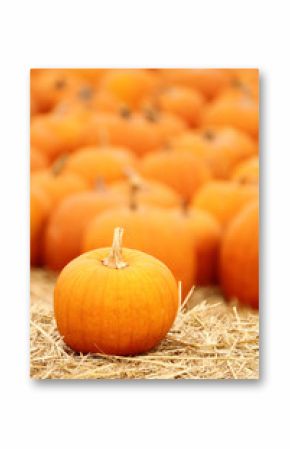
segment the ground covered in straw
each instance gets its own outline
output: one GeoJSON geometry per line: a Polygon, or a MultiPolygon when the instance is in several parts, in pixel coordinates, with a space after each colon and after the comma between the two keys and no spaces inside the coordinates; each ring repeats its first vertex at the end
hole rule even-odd
{"type": "Polygon", "coordinates": [[[208,289],[196,290],[186,308],[181,311],[172,329],[167,336],[155,350],[139,356],[127,357],[106,356],[102,354],[87,355],[77,354],[65,346],[57,330],[53,316],[52,303],[52,295],[55,278],[53,274],[39,270],[33,270],[31,274],[31,377],[35,379],[259,379],[259,328],[258,313],[248,310],[239,309],[234,305],[227,305],[216,291],[208,289]]]}

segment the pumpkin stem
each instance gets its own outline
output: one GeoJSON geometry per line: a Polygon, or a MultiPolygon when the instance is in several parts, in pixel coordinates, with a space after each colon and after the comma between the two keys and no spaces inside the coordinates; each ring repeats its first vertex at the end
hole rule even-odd
{"type": "Polygon", "coordinates": [[[129,206],[131,210],[136,210],[138,206],[137,199],[137,194],[140,189],[141,185],[141,180],[137,173],[132,172],[129,177],[130,189],[130,202],[129,206]]]}
{"type": "Polygon", "coordinates": [[[53,175],[56,176],[58,176],[62,171],[64,167],[68,156],[65,154],[64,154],[57,159],[52,166],[51,170],[53,175]]]}
{"type": "Polygon", "coordinates": [[[98,176],[95,183],[95,188],[97,191],[104,192],[106,191],[106,185],[104,179],[104,177],[100,176],[98,176]]]}
{"type": "Polygon", "coordinates": [[[114,232],[112,246],[111,250],[109,254],[106,258],[102,260],[103,265],[104,265],[111,268],[118,269],[124,268],[129,265],[123,260],[122,255],[122,244],[123,228],[119,227],[115,227],[114,232]]]}

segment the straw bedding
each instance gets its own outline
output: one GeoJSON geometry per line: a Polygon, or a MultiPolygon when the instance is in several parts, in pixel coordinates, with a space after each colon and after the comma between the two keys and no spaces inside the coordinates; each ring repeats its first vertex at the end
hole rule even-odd
{"type": "Polygon", "coordinates": [[[158,347],[148,353],[132,357],[107,356],[103,354],[85,355],[75,353],[66,347],[58,333],[53,316],[52,303],[52,295],[55,278],[54,274],[41,270],[32,270],[31,277],[31,377],[35,379],[259,379],[259,327],[258,314],[252,310],[239,309],[233,304],[227,305],[216,289],[197,289],[184,308],[180,311],[172,329],[158,347]]]}

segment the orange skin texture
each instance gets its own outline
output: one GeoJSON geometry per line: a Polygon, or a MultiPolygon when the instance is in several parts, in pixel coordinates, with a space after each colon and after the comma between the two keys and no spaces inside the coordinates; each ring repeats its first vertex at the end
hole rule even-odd
{"type": "Polygon", "coordinates": [[[111,113],[99,113],[94,115],[87,121],[84,133],[85,137],[83,142],[87,145],[110,145],[123,146],[130,149],[140,156],[141,156],[165,144],[169,139],[186,129],[186,125],[178,117],[168,114],[159,115],[156,120],[148,119],[145,115],[137,113],[127,117],[123,117],[119,115],[111,113]]]}
{"type": "Polygon", "coordinates": [[[151,100],[152,104],[158,109],[178,116],[190,126],[194,127],[199,125],[201,116],[200,114],[205,102],[203,95],[199,91],[185,87],[179,86],[173,86],[166,89],[162,92],[155,98],[151,100]]]}
{"type": "Polygon", "coordinates": [[[196,255],[196,285],[203,286],[207,286],[216,284],[218,279],[218,257],[222,233],[222,228],[218,221],[209,213],[195,208],[189,208],[185,210],[178,209],[173,211],[172,213],[182,218],[190,230],[193,238],[194,248],[196,255]]]}
{"type": "MultiPolygon", "coordinates": [[[[180,195],[174,190],[168,186],[160,182],[146,179],[141,179],[136,196],[138,205],[148,205],[166,208],[178,207],[182,203],[182,199],[180,195]]],[[[110,192],[118,192],[127,197],[129,203],[132,188],[129,181],[120,181],[110,185],[110,192]]]]}
{"type": "Polygon", "coordinates": [[[85,251],[109,245],[113,231],[116,226],[122,226],[124,229],[124,245],[129,248],[134,248],[145,252],[157,258],[167,265],[174,275],[177,281],[181,281],[184,294],[186,294],[195,282],[196,262],[193,247],[192,237],[189,230],[182,219],[178,217],[174,217],[171,213],[165,210],[149,207],[140,208],[136,210],[132,210],[128,208],[122,208],[106,211],[90,222],[84,233],[82,249],[85,251]]]}
{"type": "Polygon", "coordinates": [[[57,175],[53,174],[50,170],[39,170],[41,171],[34,172],[31,176],[31,182],[32,186],[37,186],[41,188],[46,194],[49,197],[52,207],[54,207],[62,201],[63,199],[72,194],[83,191],[88,190],[89,187],[86,181],[77,175],[73,173],[60,173],[57,175]]]}
{"type": "Polygon", "coordinates": [[[30,150],[30,172],[32,172],[46,168],[49,164],[49,162],[47,158],[41,151],[36,148],[32,147],[30,150]]]}
{"type": "Polygon", "coordinates": [[[88,223],[99,214],[107,209],[119,206],[121,204],[125,204],[125,197],[120,194],[110,192],[106,190],[104,191],[86,191],[72,195],[62,201],[52,212],[49,218],[44,235],[43,256],[44,264],[49,268],[55,270],[60,270],[74,258],[81,254],[81,242],[84,231],[88,223]]]}
{"type": "Polygon", "coordinates": [[[44,228],[51,206],[50,201],[48,197],[42,189],[31,185],[30,194],[30,261],[31,265],[37,265],[40,261],[40,251],[42,236],[44,228]]]}
{"type": "Polygon", "coordinates": [[[254,202],[240,212],[229,225],[223,237],[221,246],[220,261],[220,282],[225,295],[229,298],[238,298],[241,304],[257,308],[259,307],[259,216],[258,203],[254,202]]]}
{"type": "Polygon", "coordinates": [[[176,316],[178,308],[178,297],[177,284],[171,272],[163,263],[151,256],[136,250],[124,248],[122,252],[123,258],[129,266],[119,269],[104,266],[102,260],[110,253],[110,248],[102,248],[84,254],[75,259],[66,266],[58,277],[54,293],[54,311],[58,329],[66,344],[76,351],[84,353],[101,353],[119,355],[133,355],[148,351],[157,345],[165,336],[171,327],[176,316]]]}
{"type": "Polygon", "coordinates": [[[86,180],[90,186],[94,187],[98,179],[102,179],[106,183],[110,183],[126,177],[126,170],[132,169],[136,164],[136,157],[131,151],[121,147],[83,147],[76,151],[68,157],[64,169],[64,173],[74,173],[80,176],[86,180]]]}
{"type": "Polygon", "coordinates": [[[251,93],[245,92],[241,89],[236,89],[234,88],[227,91],[220,95],[203,110],[202,124],[205,126],[219,125],[220,126],[231,126],[247,133],[254,138],[258,138],[259,124],[259,104],[257,96],[257,92],[251,93]]]}
{"type": "Polygon", "coordinates": [[[198,190],[202,185],[211,179],[211,174],[205,162],[200,158],[199,158],[187,151],[160,150],[146,156],[140,163],[140,173],[146,178],[156,180],[164,183],[174,189],[186,200],[189,200],[198,190]]]}
{"type": "Polygon", "coordinates": [[[178,136],[170,142],[174,150],[186,150],[203,159],[207,164],[214,178],[219,179],[229,179],[233,171],[234,167],[242,161],[258,153],[258,146],[256,141],[247,134],[234,128],[226,127],[212,127],[194,131],[189,131],[178,136]]]}
{"type": "Polygon", "coordinates": [[[240,210],[251,201],[258,199],[258,188],[254,185],[244,185],[230,181],[212,181],[201,188],[197,194],[193,199],[191,205],[196,208],[204,210],[212,214],[219,222],[225,228],[229,223],[240,210]]]}
{"type": "Polygon", "coordinates": [[[259,159],[258,157],[254,157],[248,159],[237,165],[233,171],[231,178],[232,180],[240,183],[251,184],[258,184],[259,182],[259,159]]]}
{"type": "Polygon", "coordinates": [[[211,99],[223,90],[231,82],[232,75],[229,71],[221,69],[161,69],[160,71],[164,81],[171,85],[178,85],[196,89],[200,91],[206,98],[211,99]]]}
{"type": "Polygon", "coordinates": [[[118,70],[114,69],[107,72],[102,81],[101,88],[104,92],[108,92],[122,103],[134,109],[138,108],[144,98],[157,88],[159,83],[158,79],[154,73],[138,69],[122,69],[118,70]]]}
{"type": "Polygon", "coordinates": [[[78,112],[66,113],[54,113],[34,116],[31,121],[30,136],[31,146],[37,147],[51,161],[55,160],[58,156],[72,151],[83,145],[84,141],[84,131],[89,117],[89,113],[84,111],[76,111],[78,112]]]}

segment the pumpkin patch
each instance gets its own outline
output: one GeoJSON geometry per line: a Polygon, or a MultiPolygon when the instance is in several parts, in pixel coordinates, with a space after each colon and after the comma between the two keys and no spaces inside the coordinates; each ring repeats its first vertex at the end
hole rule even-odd
{"type": "MultiPolygon", "coordinates": [[[[243,360],[233,369],[233,360],[239,360],[239,350],[252,336],[250,313],[258,321],[259,295],[258,285],[259,273],[259,72],[255,69],[131,68],[38,69],[31,70],[30,85],[30,252],[31,274],[53,280],[54,295],[49,294],[50,318],[45,317],[43,330],[37,321],[34,331],[43,339],[49,337],[49,346],[54,342],[59,355],[86,365],[86,359],[95,366],[115,366],[127,359],[129,367],[123,378],[130,377],[129,360],[139,369],[138,360],[164,368],[174,354],[180,373],[173,378],[206,378],[207,366],[217,363],[226,367],[226,379],[242,372],[248,347],[243,354],[243,360]],[[243,322],[249,323],[249,333],[242,336],[239,344],[235,332],[241,332],[243,322]],[[48,320],[53,328],[50,334],[45,326],[48,320]],[[192,366],[198,366],[199,375],[193,374],[192,366]],[[217,322],[225,327],[214,331],[217,322]],[[190,363],[185,357],[190,353],[190,363]]],[[[35,360],[35,366],[47,360],[53,374],[53,362],[47,353],[35,360]]],[[[100,378],[112,378],[104,371],[100,378]]],[[[245,362],[249,373],[253,364],[245,362]]],[[[170,378],[170,368],[162,378],[170,378]]],[[[148,367],[148,379],[153,374],[148,367]]]]}

